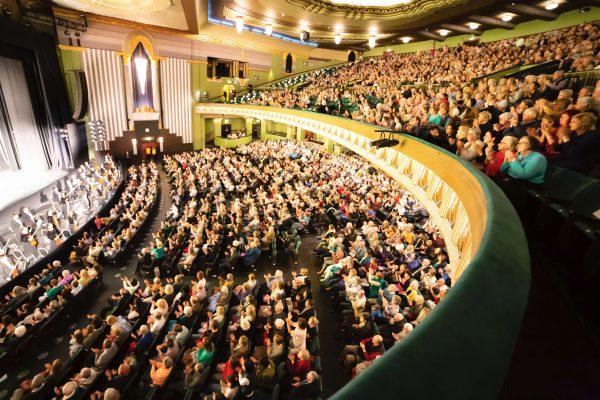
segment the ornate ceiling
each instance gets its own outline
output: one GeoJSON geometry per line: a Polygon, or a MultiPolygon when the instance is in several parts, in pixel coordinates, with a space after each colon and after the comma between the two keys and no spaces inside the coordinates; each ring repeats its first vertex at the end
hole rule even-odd
{"type": "Polygon", "coordinates": [[[54,4],[66,9],[93,14],[98,18],[113,19],[122,25],[132,21],[157,29],[168,29],[197,34],[210,24],[222,25],[244,29],[258,35],[262,34],[302,44],[299,37],[302,30],[310,34],[308,45],[340,50],[347,49],[366,50],[369,44],[384,45],[402,42],[432,39],[441,41],[445,37],[459,34],[480,35],[484,30],[494,28],[513,29],[516,23],[532,19],[553,20],[561,12],[591,4],[595,0],[366,0],[52,0],[54,4]]]}
{"type": "Polygon", "coordinates": [[[184,10],[183,3],[188,0],[53,0],[53,3],[61,7],[108,17],[117,18],[149,25],[159,26],[178,30],[187,31],[190,29],[184,10]]]}

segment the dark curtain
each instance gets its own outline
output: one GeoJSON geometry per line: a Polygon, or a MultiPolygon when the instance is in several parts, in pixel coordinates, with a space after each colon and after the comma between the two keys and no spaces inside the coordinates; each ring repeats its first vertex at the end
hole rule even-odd
{"type": "Polygon", "coordinates": [[[286,56],[285,68],[285,72],[288,73],[292,73],[293,69],[293,59],[291,55],[291,54],[287,53],[289,54],[286,56]]]}
{"type": "Polygon", "coordinates": [[[16,170],[20,168],[17,155],[17,150],[13,135],[13,130],[3,92],[1,85],[0,88],[0,170],[9,169],[16,170]]]}
{"type": "Polygon", "coordinates": [[[351,51],[348,56],[348,62],[354,62],[356,59],[356,55],[354,51],[351,51]]]}
{"type": "Polygon", "coordinates": [[[133,53],[131,61],[132,69],[132,77],[133,85],[132,83],[134,98],[134,110],[147,106],[148,107],[153,108],[152,93],[153,95],[152,81],[151,62],[142,44],[139,43],[133,53]],[[145,66],[139,63],[136,63],[136,59],[146,60],[145,62],[145,66]],[[139,78],[143,76],[143,71],[139,69],[141,68],[145,69],[145,82],[139,78]]]}

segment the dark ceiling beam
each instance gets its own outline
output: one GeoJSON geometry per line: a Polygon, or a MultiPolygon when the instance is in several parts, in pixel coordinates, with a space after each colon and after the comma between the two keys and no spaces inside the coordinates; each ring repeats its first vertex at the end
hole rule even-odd
{"type": "Polygon", "coordinates": [[[511,5],[507,5],[506,8],[515,13],[521,15],[525,14],[537,18],[545,20],[553,20],[558,18],[559,14],[544,9],[539,7],[528,5],[516,3],[512,3],[511,5]]]}
{"type": "Polygon", "coordinates": [[[479,30],[470,28],[465,26],[454,24],[443,24],[439,27],[455,32],[458,32],[467,34],[478,35],[482,35],[483,32],[479,30]]]}
{"type": "Polygon", "coordinates": [[[421,35],[429,38],[435,40],[440,41],[444,41],[445,39],[446,38],[438,34],[436,34],[430,31],[425,30],[421,30],[421,31],[416,32],[421,35]]]}
{"type": "Polygon", "coordinates": [[[515,24],[510,22],[506,22],[498,18],[481,15],[475,15],[468,18],[471,20],[482,24],[494,26],[507,29],[515,29],[515,24]]]}

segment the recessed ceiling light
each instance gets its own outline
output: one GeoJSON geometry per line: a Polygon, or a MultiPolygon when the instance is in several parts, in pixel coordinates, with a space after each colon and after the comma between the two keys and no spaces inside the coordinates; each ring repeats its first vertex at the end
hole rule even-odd
{"type": "Polygon", "coordinates": [[[242,33],[242,32],[244,28],[244,20],[242,16],[238,16],[236,19],[235,23],[236,29],[238,33],[242,33]]]}
{"type": "Polygon", "coordinates": [[[402,42],[406,44],[406,43],[411,42],[409,41],[413,38],[407,36],[406,37],[402,37],[402,42]]]}
{"type": "Polygon", "coordinates": [[[376,44],[376,39],[374,35],[372,35],[369,37],[368,44],[369,48],[374,48],[376,44]]]}
{"type": "Polygon", "coordinates": [[[559,5],[558,1],[551,1],[547,3],[546,2],[545,6],[544,6],[546,10],[552,10],[556,9],[559,5]]]}
{"type": "Polygon", "coordinates": [[[513,19],[513,15],[508,13],[501,15],[501,17],[502,21],[507,22],[511,21],[513,19]]]}
{"type": "Polygon", "coordinates": [[[470,22],[467,24],[469,28],[474,30],[478,28],[481,25],[478,23],[474,22],[470,22]]]}
{"type": "Polygon", "coordinates": [[[272,34],[273,30],[273,25],[271,24],[267,24],[264,29],[266,35],[270,36],[272,34]]]}
{"type": "Polygon", "coordinates": [[[442,36],[447,36],[450,32],[450,31],[445,29],[442,29],[438,30],[438,33],[442,36]]]}

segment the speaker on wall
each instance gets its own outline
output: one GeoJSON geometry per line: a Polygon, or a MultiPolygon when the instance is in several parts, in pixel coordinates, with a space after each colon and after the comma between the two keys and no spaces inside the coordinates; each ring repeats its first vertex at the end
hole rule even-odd
{"type": "Polygon", "coordinates": [[[72,115],[73,119],[78,120],[84,118],[88,110],[88,89],[84,71],[80,70],[71,70],[66,73],[66,80],[71,90],[71,95],[73,106],[73,113],[72,115]]]}

